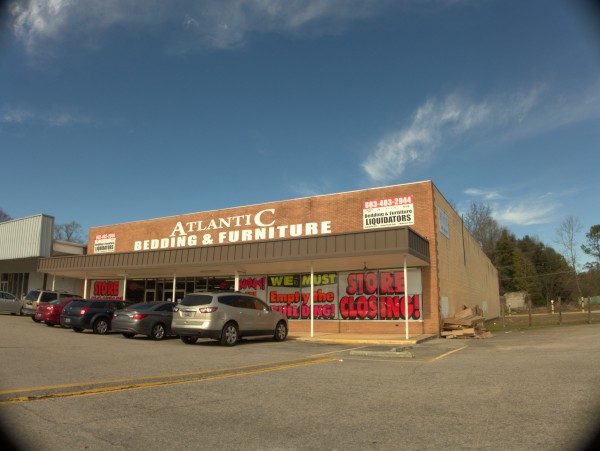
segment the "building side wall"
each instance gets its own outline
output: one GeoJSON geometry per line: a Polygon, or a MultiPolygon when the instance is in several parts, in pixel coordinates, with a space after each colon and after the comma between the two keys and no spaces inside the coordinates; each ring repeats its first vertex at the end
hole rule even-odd
{"type": "Polygon", "coordinates": [[[0,224],[0,260],[6,260],[21,259],[33,257],[47,257],[51,255],[52,249],[52,237],[54,225],[54,218],[50,216],[40,214],[35,216],[7,221],[0,224]]]}
{"type": "Polygon", "coordinates": [[[473,308],[477,307],[483,310],[485,318],[494,318],[500,315],[499,283],[497,270],[469,232],[464,226],[463,221],[437,189],[434,189],[435,211],[437,227],[435,233],[435,245],[437,268],[438,272],[440,313],[442,317],[451,317],[465,306],[473,308]],[[440,209],[446,214],[448,221],[448,237],[443,233],[440,224],[440,209]]]}

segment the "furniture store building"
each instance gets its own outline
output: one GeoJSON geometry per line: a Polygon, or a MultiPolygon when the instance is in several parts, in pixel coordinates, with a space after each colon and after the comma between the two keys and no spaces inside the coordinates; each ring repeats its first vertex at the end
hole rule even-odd
{"type": "Polygon", "coordinates": [[[466,306],[479,308],[487,319],[499,316],[499,291],[497,270],[466,229],[461,219],[431,181],[304,198],[91,228],[89,232],[87,255],[44,258],[39,261],[38,271],[51,276],[82,279],[82,295],[87,298],[115,298],[136,301],[179,300],[188,293],[216,289],[234,289],[255,295],[289,317],[291,331],[343,332],[428,334],[439,333],[441,318],[452,316],[466,306]]]}

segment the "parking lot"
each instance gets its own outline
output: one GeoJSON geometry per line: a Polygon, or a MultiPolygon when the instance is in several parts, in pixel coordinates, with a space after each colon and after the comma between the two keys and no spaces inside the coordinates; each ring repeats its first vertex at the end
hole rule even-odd
{"type": "Polygon", "coordinates": [[[112,449],[135,450],[172,449],[519,449],[560,450],[581,448],[583,441],[599,424],[600,324],[494,334],[493,338],[478,340],[431,340],[390,355],[391,347],[297,341],[247,340],[229,349],[207,339],[188,346],[174,338],[158,342],[142,337],[126,339],[116,333],[102,336],[37,324],[26,317],[0,315],[1,364],[0,369],[0,414],[5,431],[24,449],[112,449]]]}

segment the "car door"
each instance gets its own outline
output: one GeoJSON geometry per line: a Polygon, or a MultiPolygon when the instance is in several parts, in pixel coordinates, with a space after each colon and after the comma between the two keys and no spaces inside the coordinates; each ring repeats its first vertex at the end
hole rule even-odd
{"type": "Polygon", "coordinates": [[[274,317],[272,311],[264,302],[257,298],[252,298],[253,304],[256,314],[256,326],[257,330],[270,333],[275,330],[274,317]]]}
{"type": "Polygon", "coordinates": [[[250,297],[238,295],[233,296],[228,296],[227,304],[229,305],[231,314],[239,326],[240,331],[251,332],[257,329],[254,307],[250,297]]]}
{"type": "Polygon", "coordinates": [[[0,311],[5,312],[16,313],[20,313],[22,302],[10,293],[6,292],[0,292],[0,311]]]}
{"type": "Polygon", "coordinates": [[[10,300],[8,296],[9,293],[4,292],[0,291],[0,312],[11,312],[11,305],[10,300]]]}
{"type": "Polygon", "coordinates": [[[270,320],[268,307],[258,299],[250,296],[240,296],[240,303],[244,317],[245,330],[249,332],[256,333],[267,331],[275,327],[270,325],[270,320]]]}
{"type": "Polygon", "coordinates": [[[168,333],[170,333],[171,326],[173,315],[173,309],[176,304],[174,303],[168,303],[159,306],[153,313],[157,316],[166,327],[168,333]]]}

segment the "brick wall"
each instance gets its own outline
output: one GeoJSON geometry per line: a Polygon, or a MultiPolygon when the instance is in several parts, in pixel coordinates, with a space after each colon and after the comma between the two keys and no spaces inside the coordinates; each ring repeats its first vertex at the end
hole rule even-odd
{"type": "MultiPolygon", "coordinates": [[[[411,228],[425,236],[432,236],[431,211],[432,205],[431,182],[417,183],[291,200],[191,214],[99,227],[91,228],[87,254],[93,254],[95,237],[114,234],[115,244],[114,252],[130,252],[143,249],[135,249],[135,243],[155,240],[161,240],[196,235],[196,245],[201,246],[205,236],[209,236],[213,244],[219,244],[219,232],[253,230],[257,228],[254,222],[255,214],[268,209],[260,218],[264,222],[273,222],[273,227],[312,223],[320,226],[325,221],[331,222],[330,233],[334,234],[359,231],[363,231],[363,201],[392,198],[412,195],[414,197],[415,221],[411,228]],[[220,219],[232,218],[230,227],[221,226],[220,219]],[[275,210],[273,215],[270,210],[275,210]]],[[[165,249],[180,247],[169,242],[169,246],[160,248],[165,249]]],[[[185,247],[193,247],[186,243],[185,247]]],[[[245,242],[256,241],[252,239],[245,242]]]]}

